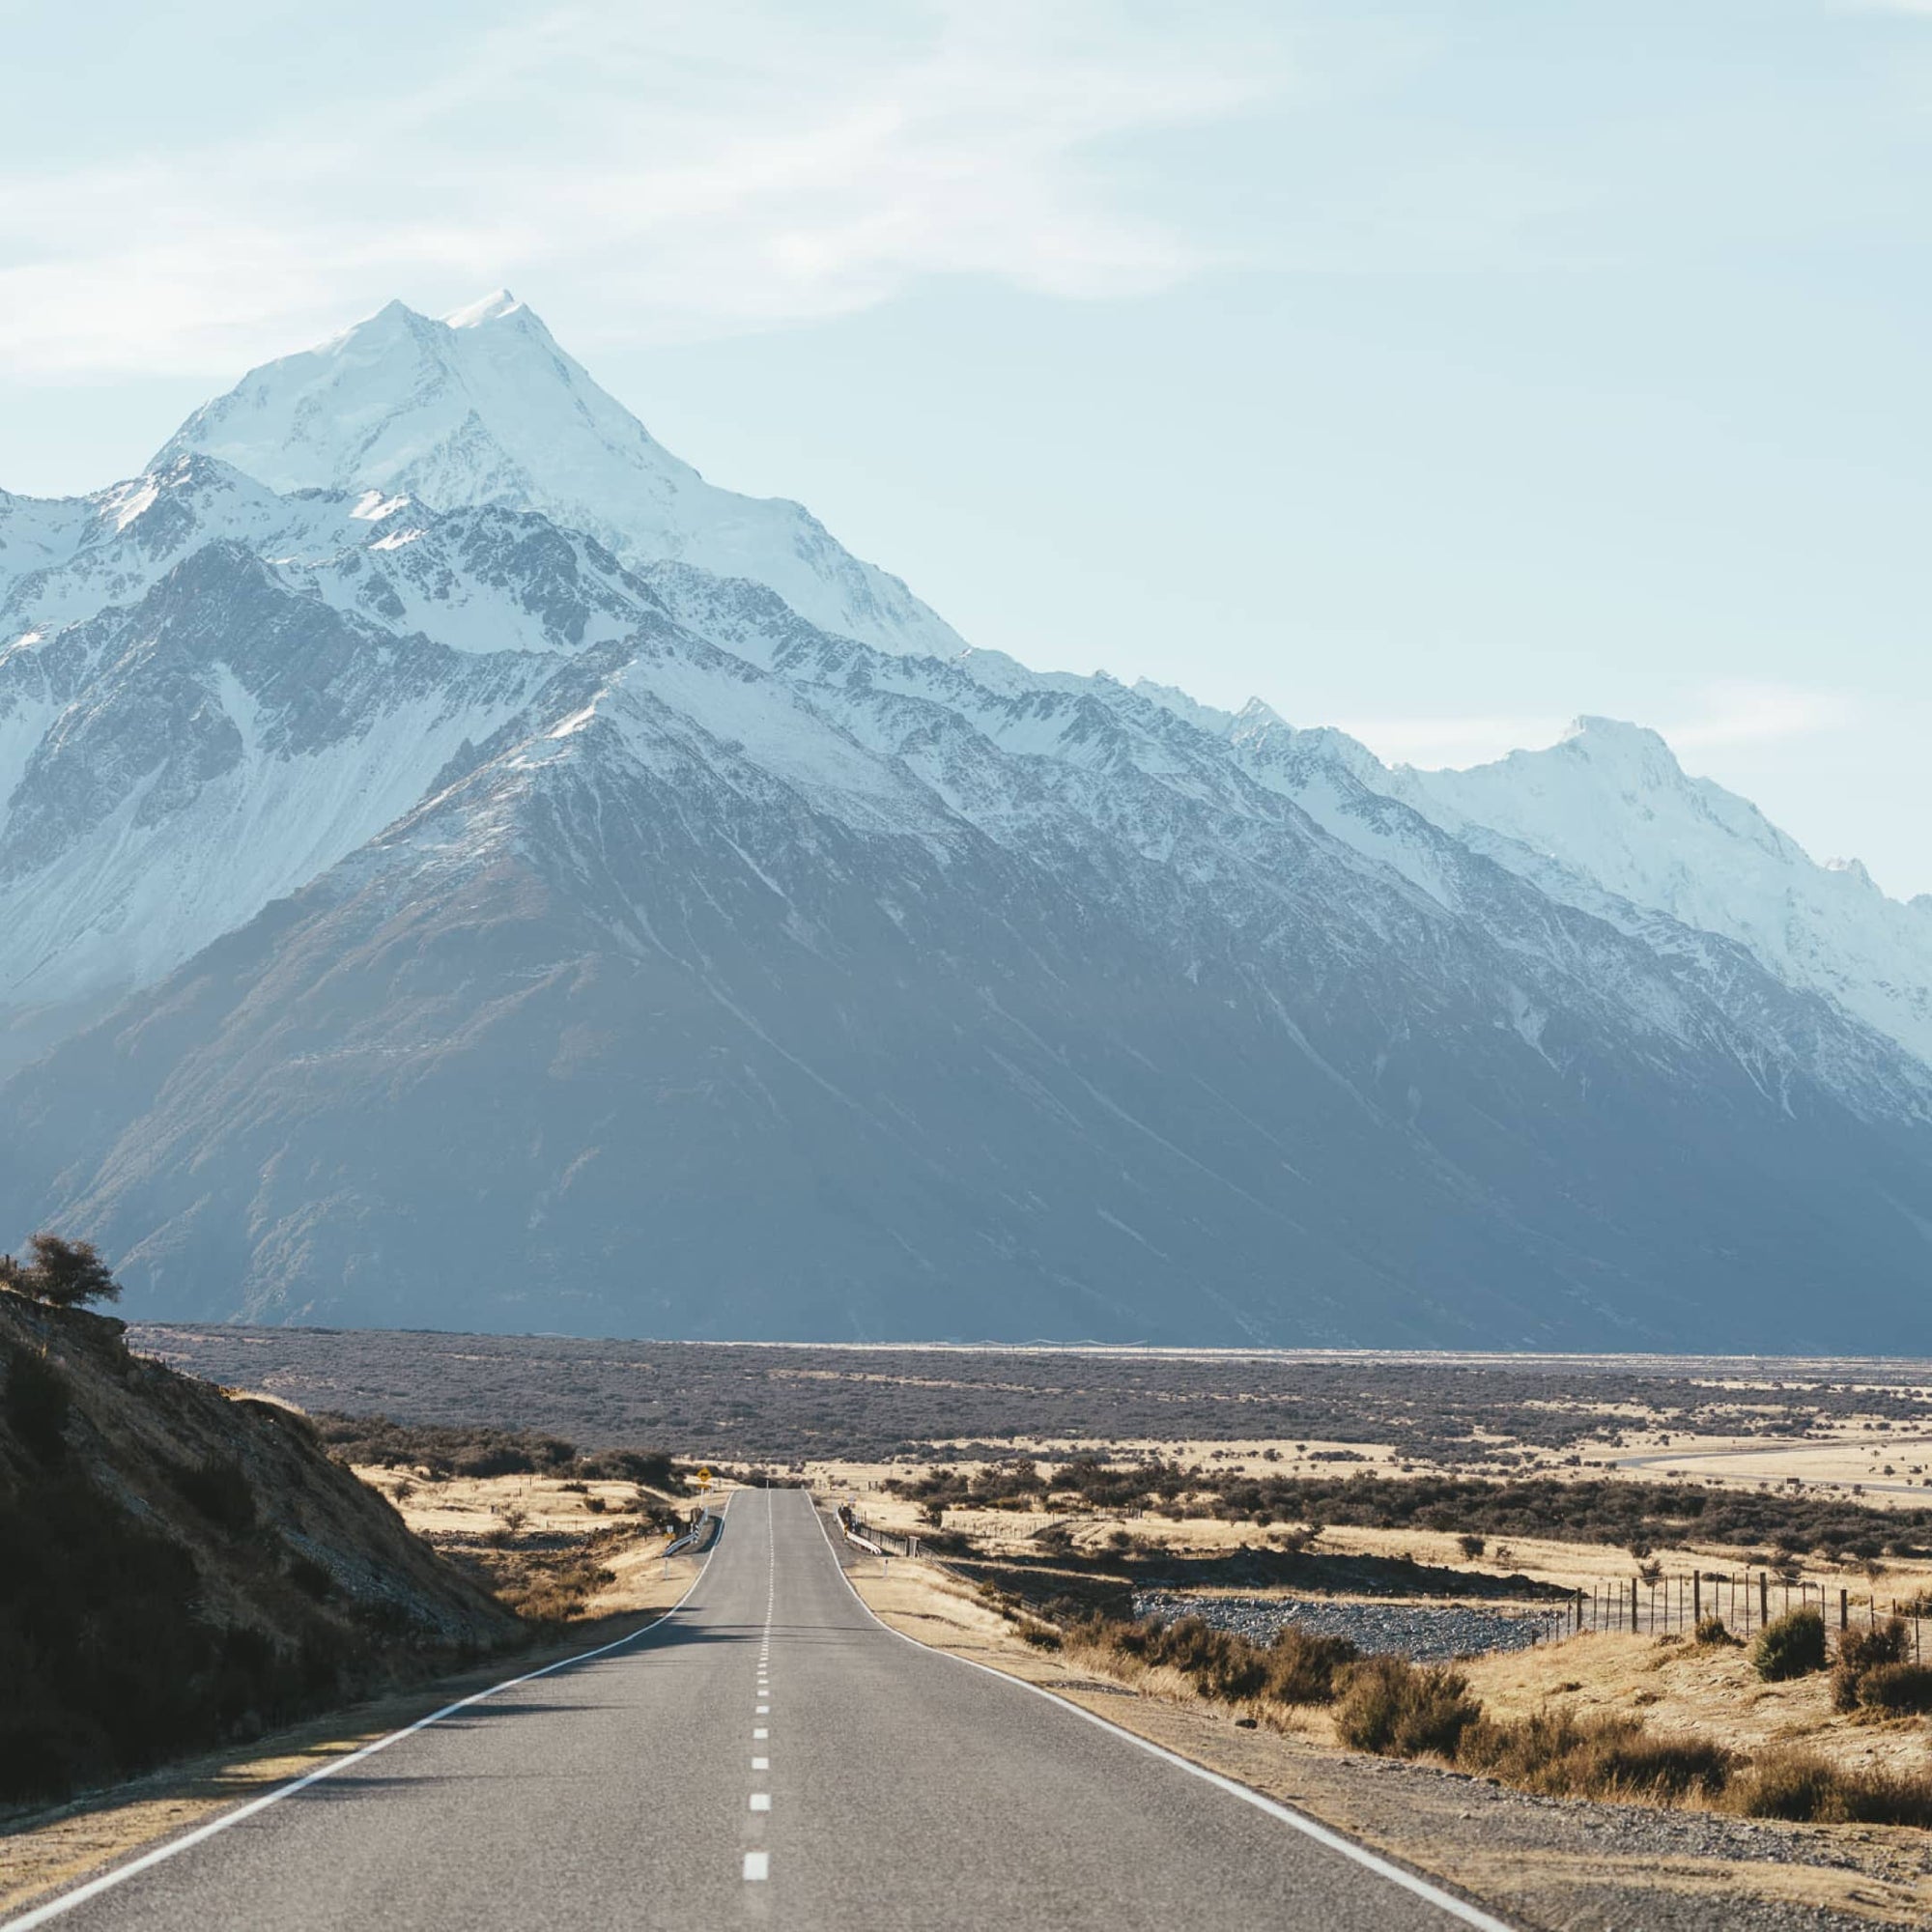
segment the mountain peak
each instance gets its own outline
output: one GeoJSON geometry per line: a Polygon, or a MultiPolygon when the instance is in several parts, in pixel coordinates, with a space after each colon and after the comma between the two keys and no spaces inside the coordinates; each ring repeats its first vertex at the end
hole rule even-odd
{"type": "Polygon", "coordinates": [[[308,489],[404,496],[435,510],[488,506],[537,512],[561,526],[588,535],[634,568],[670,561],[765,584],[801,616],[823,630],[899,652],[952,656],[964,642],[898,581],[846,554],[797,503],[724,492],[669,453],[553,338],[533,310],[504,288],[440,318],[426,317],[398,300],[326,344],[263,365],[189,417],[154,462],[156,470],[191,452],[215,457],[280,494],[308,489]]]}
{"type": "Polygon", "coordinates": [[[525,311],[524,304],[505,288],[499,288],[489,294],[440,318],[448,328],[457,329],[474,327],[525,311]]]}
{"type": "Polygon", "coordinates": [[[1565,744],[1577,744],[1588,750],[1640,751],[1647,753],[1660,751],[1670,756],[1667,743],[1656,729],[1628,721],[1593,714],[1581,714],[1572,720],[1559,741],[1565,744]]]}

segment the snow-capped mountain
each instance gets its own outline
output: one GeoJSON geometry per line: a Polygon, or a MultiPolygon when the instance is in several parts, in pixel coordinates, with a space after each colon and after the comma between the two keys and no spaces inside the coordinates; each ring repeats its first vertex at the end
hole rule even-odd
{"type": "Polygon", "coordinates": [[[1823,995],[1932,1063],[1932,896],[1900,903],[1884,894],[1858,862],[1819,865],[1751,804],[1709,780],[1690,777],[1656,731],[1585,716],[1552,749],[1513,753],[1500,761],[1464,771],[1394,771],[1384,786],[1451,833],[1565,901],[1636,930],[1642,914],[1662,914],[1683,926],[1734,939],[1785,983],[1823,995]]]}
{"type": "Polygon", "coordinates": [[[945,653],[962,648],[961,639],[897,580],[851,556],[798,503],[749,497],[714,487],[664,448],[556,345],[535,314],[504,290],[437,321],[397,303],[315,350],[269,363],[192,415],[156,459],[156,470],[191,452],[211,455],[278,490],[374,490],[411,495],[439,506],[497,505],[537,512],[593,537],[632,566],[668,559],[768,584],[810,621],[891,649],[945,653]]]}
{"type": "MultiPolygon", "coordinates": [[[[851,558],[757,542],[727,571],[701,540],[721,497],[655,446],[519,306],[494,301],[437,324],[394,307],[312,355],[271,365],[195,417],[144,476],[84,499],[0,502],[0,1009],[20,1070],[0,1089],[0,1218],[77,1226],[109,1243],[147,1312],[676,1333],[1759,1346],[1932,1343],[1920,1287],[1932,1216],[1932,1067],[1840,978],[1804,975],[1709,899],[1662,897],[1671,860],[1599,879],[1499,804],[1452,808],[1340,734],[966,649],[908,594],[853,622],[851,558]]],[[[768,535],[805,513],[730,498],[768,535]]],[[[1663,813],[1683,864],[1704,848],[1663,813]]]]}

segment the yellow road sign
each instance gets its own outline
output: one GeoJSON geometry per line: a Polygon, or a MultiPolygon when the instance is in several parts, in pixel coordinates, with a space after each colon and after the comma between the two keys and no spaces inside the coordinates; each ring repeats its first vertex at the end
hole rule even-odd
{"type": "Polygon", "coordinates": [[[713,1474],[709,1466],[702,1466],[697,1470],[696,1480],[701,1488],[708,1489],[713,1481],[713,1474]]]}

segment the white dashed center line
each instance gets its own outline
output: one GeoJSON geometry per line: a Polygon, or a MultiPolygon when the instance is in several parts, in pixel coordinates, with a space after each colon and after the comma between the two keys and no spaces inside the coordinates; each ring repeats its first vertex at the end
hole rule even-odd
{"type": "MultiPolygon", "coordinates": [[[[769,1561],[767,1609],[756,1664],[756,1697],[769,1699],[769,1664],[776,1594],[776,1552],[775,1522],[770,1491],[767,1494],[767,1518],[769,1561]]],[[[747,1851],[743,1856],[743,1878],[745,1882],[769,1882],[771,1857],[766,1850],[747,1851]]],[[[773,1804],[769,1792],[752,1792],[749,1797],[749,1811],[753,1814],[769,1814],[773,1804]]],[[[756,1774],[770,1771],[770,1756],[753,1755],[750,1768],[756,1774]]],[[[753,1726],[753,1739],[761,1743],[769,1738],[768,1726],[753,1726]]],[[[753,1714],[762,1718],[770,1714],[770,1702],[757,1702],[753,1714]]]]}

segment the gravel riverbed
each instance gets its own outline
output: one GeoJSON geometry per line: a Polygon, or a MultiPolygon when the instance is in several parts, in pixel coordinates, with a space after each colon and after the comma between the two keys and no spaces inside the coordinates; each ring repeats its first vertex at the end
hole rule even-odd
{"type": "Polygon", "coordinates": [[[1232,1595],[1182,1595],[1151,1589],[1134,1596],[1135,1617],[1169,1620],[1190,1615],[1261,1643],[1269,1643],[1284,1625],[1293,1624],[1316,1633],[1346,1637],[1366,1654],[1403,1654],[1421,1662],[1439,1662],[1464,1656],[1527,1648],[1563,1629],[1567,1612],[1533,1608],[1515,1612],[1455,1605],[1260,1598],[1232,1595]]]}

